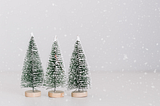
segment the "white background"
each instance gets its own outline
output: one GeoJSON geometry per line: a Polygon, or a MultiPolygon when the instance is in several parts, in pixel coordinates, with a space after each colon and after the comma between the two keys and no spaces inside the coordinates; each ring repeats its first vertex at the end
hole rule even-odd
{"type": "Polygon", "coordinates": [[[35,36],[35,40],[38,47],[39,53],[43,66],[45,72],[49,56],[54,39],[54,36],[57,35],[66,70],[68,70],[71,55],[77,35],[80,35],[81,43],[85,52],[89,66],[91,71],[123,70],[131,71],[136,70],[140,71],[143,70],[148,70],[152,71],[156,69],[159,70],[160,58],[160,15],[160,0],[91,0],[58,0],[60,1],[52,0],[3,0],[0,4],[0,56],[0,71],[21,71],[22,69],[23,63],[30,38],[30,33],[33,32],[35,36]]]}

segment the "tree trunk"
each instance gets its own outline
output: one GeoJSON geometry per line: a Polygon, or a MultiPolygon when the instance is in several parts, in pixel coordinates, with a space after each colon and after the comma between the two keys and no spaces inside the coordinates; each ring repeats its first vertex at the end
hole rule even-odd
{"type": "Polygon", "coordinates": [[[56,88],[54,88],[54,92],[56,92],[56,88]]]}
{"type": "Polygon", "coordinates": [[[78,92],[80,92],[80,89],[78,87],[78,92]]]}
{"type": "Polygon", "coordinates": [[[77,53],[78,57],[78,72],[77,70],[78,74],[77,72],[78,75],[78,79],[77,77],[78,81],[78,92],[80,92],[80,88],[79,75],[79,49],[77,47],[78,51],[77,49],[78,55],[77,53]]]}
{"type": "Polygon", "coordinates": [[[34,86],[33,88],[33,93],[34,91],[34,86]]]}

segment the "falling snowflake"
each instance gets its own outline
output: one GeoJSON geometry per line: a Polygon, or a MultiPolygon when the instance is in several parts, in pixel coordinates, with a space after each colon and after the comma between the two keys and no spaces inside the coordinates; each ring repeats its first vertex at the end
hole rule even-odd
{"type": "Polygon", "coordinates": [[[123,56],[123,60],[127,60],[128,58],[128,57],[125,53],[123,56]]]}

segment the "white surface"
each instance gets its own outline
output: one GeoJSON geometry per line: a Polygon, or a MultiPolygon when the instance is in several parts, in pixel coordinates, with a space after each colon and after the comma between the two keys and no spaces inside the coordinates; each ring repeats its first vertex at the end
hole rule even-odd
{"type": "Polygon", "coordinates": [[[0,106],[76,106],[129,106],[159,106],[160,104],[160,72],[155,72],[157,71],[151,72],[126,72],[122,71],[112,72],[91,72],[92,82],[92,89],[88,90],[88,97],[84,98],[72,98],[70,95],[71,91],[65,91],[65,97],[63,98],[50,98],[46,95],[48,91],[42,88],[41,88],[37,90],[41,90],[42,94],[41,97],[33,98],[31,98],[25,97],[24,92],[27,90],[31,90],[29,89],[22,89],[20,88],[20,84],[21,72],[20,71],[18,72],[1,72],[0,75],[0,106]]]}

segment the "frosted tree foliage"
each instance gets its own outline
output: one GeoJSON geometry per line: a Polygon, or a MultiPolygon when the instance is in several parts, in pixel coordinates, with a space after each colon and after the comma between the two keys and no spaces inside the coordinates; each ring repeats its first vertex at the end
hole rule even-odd
{"type": "Polygon", "coordinates": [[[26,56],[24,61],[23,70],[21,78],[21,86],[24,87],[31,87],[33,90],[34,93],[34,88],[37,87],[38,87],[42,86],[43,78],[44,76],[42,67],[42,63],[41,63],[37,48],[35,43],[33,33],[32,36],[30,40],[29,45],[26,56]]]}
{"type": "Polygon", "coordinates": [[[64,68],[63,62],[61,56],[61,54],[59,48],[58,43],[55,37],[55,40],[52,46],[52,48],[48,64],[47,71],[45,77],[45,83],[44,85],[48,88],[46,89],[50,89],[54,88],[54,92],[56,92],[56,88],[59,87],[63,87],[65,84],[65,80],[66,78],[64,68]]]}
{"type": "Polygon", "coordinates": [[[68,89],[77,89],[75,90],[82,91],[88,89],[90,85],[90,79],[88,75],[89,74],[88,71],[89,71],[87,65],[85,58],[85,56],[82,49],[80,42],[79,37],[77,37],[77,40],[74,47],[74,51],[73,51],[70,64],[68,76],[68,89]]]}

